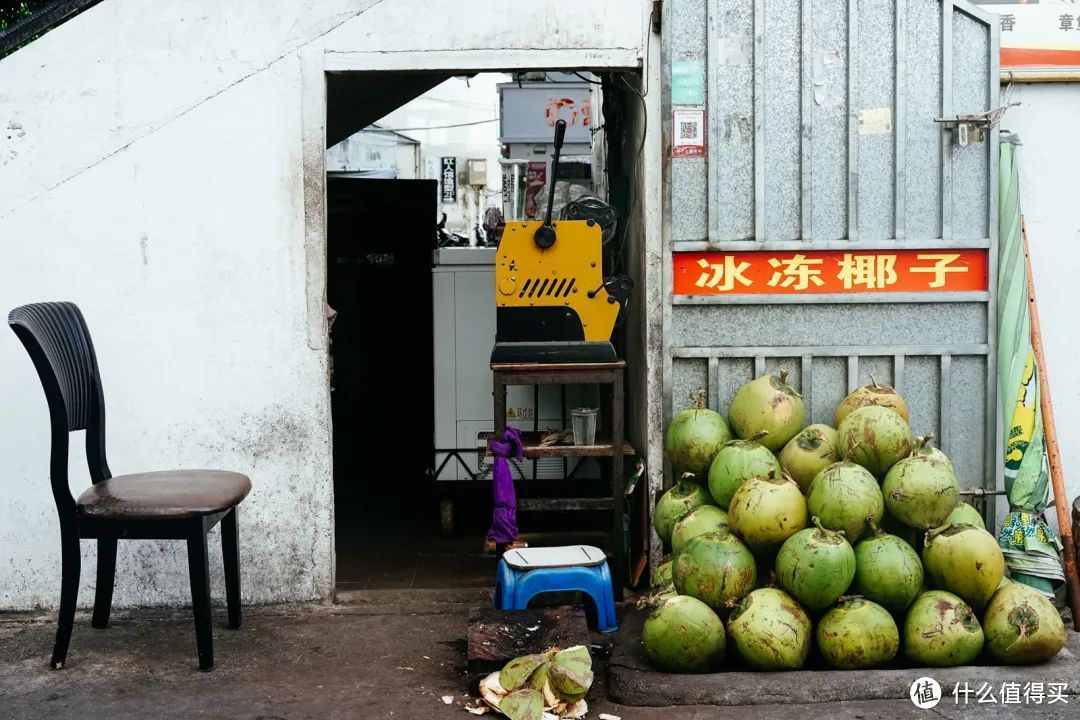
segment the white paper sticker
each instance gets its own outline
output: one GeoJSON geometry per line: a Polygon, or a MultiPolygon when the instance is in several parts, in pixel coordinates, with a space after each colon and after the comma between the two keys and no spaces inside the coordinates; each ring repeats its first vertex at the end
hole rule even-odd
{"type": "Polygon", "coordinates": [[[891,108],[887,107],[880,108],[860,109],[858,116],[858,133],[861,135],[889,133],[892,131],[891,112],[891,108]]]}

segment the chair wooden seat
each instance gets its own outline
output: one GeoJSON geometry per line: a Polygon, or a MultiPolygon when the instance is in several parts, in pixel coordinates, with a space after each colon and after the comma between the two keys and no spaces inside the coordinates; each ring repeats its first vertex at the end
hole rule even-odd
{"type": "Polygon", "coordinates": [[[178,470],[153,472],[115,476],[91,486],[78,497],[76,504],[81,515],[98,519],[160,520],[193,518],[224,512],[238,505],[247,495],[251,488],[250,478],[240,473],[212,470],[178,470]]]}

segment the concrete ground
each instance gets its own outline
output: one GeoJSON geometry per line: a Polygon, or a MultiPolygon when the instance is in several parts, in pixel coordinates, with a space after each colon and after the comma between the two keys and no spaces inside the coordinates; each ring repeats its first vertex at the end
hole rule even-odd
{"type": "MultiPolygon", "coordinates": [[[[192,622],[187,611],[135,611],[115,613],[112,628],[93,631],[87,614],[79,614],[66,669],[58,672],[47,668],[55,628],[53,614],[0,614],[0,718],[94,719],[193,718],[281,719],[394,718],[417,720],[470,717],[462,707],[468,702],[464,647],[468,607],[487,601],[487,592],[478,590],[349,592],[346,604],[247,609],[243,629],[233,632],[224,627],[223,609],[216,612],[215,647],[217,666],[210,674],[197,672],[192,622]]],[[[1072,695],[1069,705],[955,705],[948,696],[933,710],[919,710],[905,700],[717,707],[629,708],[607,702],[602,661],[597,663],[598,681],[589,698],[591,719],[603,712],[626,720],[679,719],[776,720],[813,714],[836,720],[943,718],[1076,718],[1080,699],[1072,695]]],[[[812,673],[776,675],[776,682],[813,682],[812,673]]]]}

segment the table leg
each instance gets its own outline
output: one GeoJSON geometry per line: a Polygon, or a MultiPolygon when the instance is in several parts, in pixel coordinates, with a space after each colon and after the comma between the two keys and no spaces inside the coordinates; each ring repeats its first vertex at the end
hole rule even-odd
{"type": "Polygon", "coordinates": [[[500,439],[505,431],[506,427],[506,406],[507,386],[505,381],[500,373],[494,373],[493,377],[494,417],[494,431],[496,439],[500,439]]]}
{"type": "Polygon", "coordinates": [[[623,445],[624,435],[624,390],[622,369],[613,370],[611,426],[614,449],[612,461],[613,525],[612,536],[615,566],[613,576],[616,600],[621,602],[626,581],[625,539],[626,538],[624,513],[625,503],[624,486],[625,482],[623,445]]]}

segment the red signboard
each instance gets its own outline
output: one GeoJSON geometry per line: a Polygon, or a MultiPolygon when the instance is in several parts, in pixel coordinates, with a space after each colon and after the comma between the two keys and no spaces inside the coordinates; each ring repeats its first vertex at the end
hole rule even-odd
{"type": "Polygon", "coordinates": [[[906,250],[773,252],[765,251],[728,252],[674,252],[674,295],[737,295],[854,293],[987,291],[988,287],[987,251],[980,249],[924,249],[906,250]]]}
{"type": "Polygon", "coordinates": [[[525,216],[531,218],[537,216],[537,208],[535,199],[537,194],[546,184],[547,164],[543,161],[534,161],[527,164],[526,174],[525,207],[524,206],[525,216]]]}

